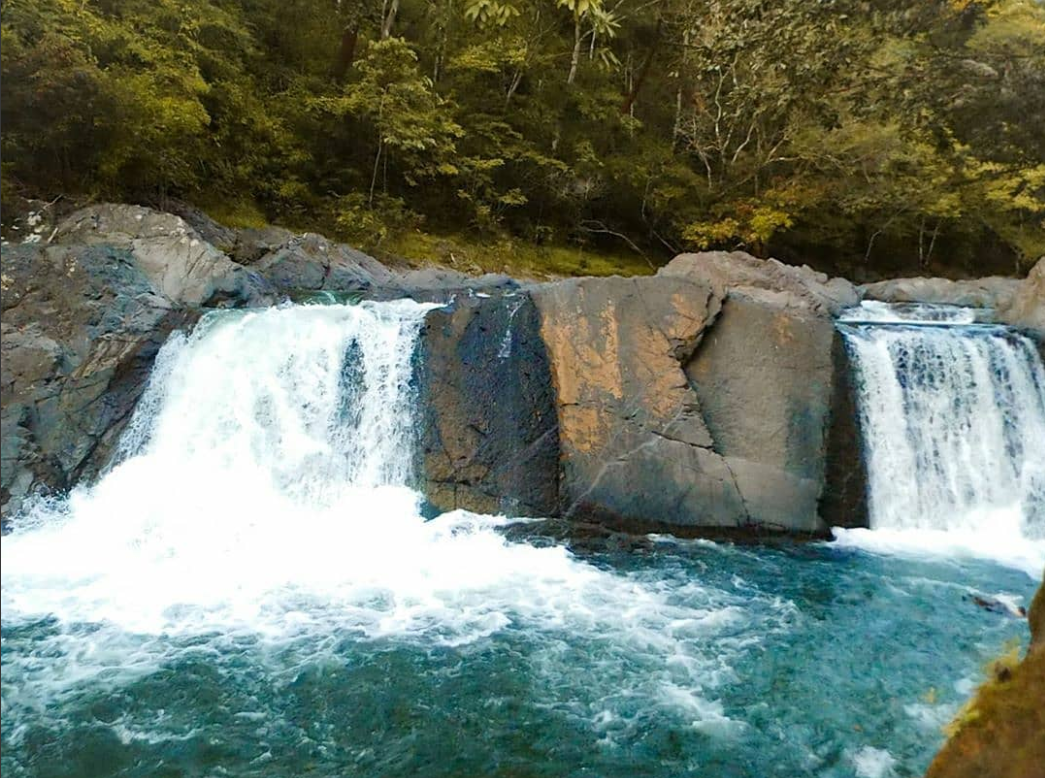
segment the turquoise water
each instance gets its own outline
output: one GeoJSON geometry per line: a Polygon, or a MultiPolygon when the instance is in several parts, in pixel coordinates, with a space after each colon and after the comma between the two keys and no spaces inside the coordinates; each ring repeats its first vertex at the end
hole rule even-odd
{"type": "MultiPolygon", "coordinates": [[[[137,635],[108,625],[49,620],[4,625],[2,637],[2,764],[4,776],[679,776],[904,776],[921,774],[942,741],[941,729],[981,678],[982,666],[1012,640],[1026,641],[1026,622],[977,607],[970,594],[1030,599],[1035,584],[1026,574],[984,562],[883,557],[822,544],[757,547],[651,538],[625,549],[587,542],[572,552],[596,571],[603,587],[633,587],[636,608],[657,608],[657,615],[620,613],[612,631],[595,604],[559,624],[510,613],[506,621],[455,644],[436,628],[371,637],[351,628],[308,629],[272,637],[243,631],[137,635]]],[[[619,611],[629,607],[617,591],[606,602],[619,611]]],[[[533,537],[520,542],[546,547],[551,541],[533,537]]]]}
{"type": "Polygon", "coordinates": [[[1026,621],[978,607],[973,596],[1016,605],[1029,601],[1043,560],[1041,541],[1001,533],[1008,567],[968,557],[996,551],[999,523],[993,518],[968,542],[953,543],[949,526],[913,544],[883,529],[842,532],[837,543],[746,546],[661,538],[575,537],[559,522],[521,522],[457,511],[425,520],[417,490],[414,354],[427,306],[399,301],[380,304],[297,306],[208,315],[192,334],[175,334],[162,351],[110,471],[64,498],[31,506],[0,544],[2,592],[0,759],[4,778],[26,776],[512,776],[826,776],[876,778],[920,775],[942,741],[941,729],[979,682],[984,663],[1026,636],[1026,621]],[[936,552],[933,558],[871,553],[920,546],[936,552]]]}

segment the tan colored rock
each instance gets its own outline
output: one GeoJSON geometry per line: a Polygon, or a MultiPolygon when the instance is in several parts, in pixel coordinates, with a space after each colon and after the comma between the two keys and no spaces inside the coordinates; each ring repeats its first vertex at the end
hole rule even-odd
{"type": "Polygon", "coordinates": [[[1009,304],[1003,307],[999,313],[1002,320],[1009,324],[1033,331],[1045,341],[1045,257],[1041,257],[1024,280],[1019,285],[1009,304]]]}
{"type": "Polygon", "coordinates": [[[685,527],[748,527],[823,533],[828,523],[858,525],[864,516],[861,463],[853,430],[836,435],[833,417],[851,407],[836,404],[846,391],[844,354],[831,315],[857,302],[856,290],[846,282],[740,253],[712,252],[680,256],[654,277],[569,280],[532,288],[555,386],[562,462],[562,502],[567,516],[685,527]],[[828,485],[829,474],[845,488],[828,485]]]}
{"type": "Polygon", "coordinates": [[[979,279],[958,281],[942,278],[913,277],[888,280],[860,286],[860,291],[868,299],[892,303],[922,303],[987,308],[1001,311],[1010,305],[1020,284],[1016,279],[1001,277],[987,277],[979,279]]]}
{"type": "Polygon", "coordinates": [[[791,308],[806,308],[817,314],[836,315],[843,309],[857,304],[860,298],[856,288],[844,278],[831,278],[808,267],[787,265],[774,259],[763,260],[742,252],[703,252],[679,255],[657,273],[663,276],[682,276],[708,285],[722,297],[730,290],[745,293],[750,297],[759,297],[780,307],[791,308]]]}
{"type": "Polygon", "coordinates": [[[681,366],[691,356],[719,309],[721,299],[708,287],[682,278],[638,278],[574,279],[535,287],[530,291],[541,317],[541,333],[546,346],[555,389],[563,470],[564,515],[688,526],[740,526],[748,519],[739,493],[724,460],[712,450],[713,442],[700,414],[699,401],[681,366]]]}

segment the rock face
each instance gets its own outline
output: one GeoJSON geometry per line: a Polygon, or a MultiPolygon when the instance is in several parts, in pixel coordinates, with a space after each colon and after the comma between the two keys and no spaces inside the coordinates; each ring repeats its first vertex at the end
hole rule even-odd
{"type": "Polygon", "coordinates": [[[557,516],[559,456],[556,417],[548,365],[535,308],[528,295],[520,292],[496,297],[459,296],[452,305],[429,312],[421,338],[420,357],[421,404],[424,410],[422,447],[427,499],[442,511],[463,508],[479,512],[532,516],[557,516]]]}
{"type": "Polygon", "coordinates": [[[159,294],[130,249],[106,245],[78,246],[4,246],[2,280],[2,422],[3,452],[0,488],[5,519],[16,510],[27,496],[39,489],[64,490],[100,469],[141,393],[155,354],[172,328],[188,325],[193,315],[159,294]]]}
{"type": "MultiPolygon", "coordinates": [[[[838,366],[832,356],[836,336],[829,313],[855,302],[853,288],[802,269],[789,270],[745,255],[714,253],[679,257],[653,278],[578,279],[535,287],[531,292],[541,314],[542,333],[548,349],[557,399],[563,467],[563,513],[624,524],[646,523],[678,527],[762,528],[821,533],[827,526],[817,507],[826,490],[828,433],[838,366]]],[[[853,488],[831,503],[832,510],[845,514],[847,494],[855,504],[863,499],[853,488]]],[[[831,519],[845,525],[859,520],[859,510],[831,519]]]]}
{"type": "Polygon", "coordinates": [[[720,300],[708,287],[680,278],[610,278],[606,279],[575,279],[536,287],[530,290],[541,316],[541,332],[548,350],[556,395],[563,474],[562,488],[564,516],[616,522],[643,522],[688,526],[740,526],[747,518],[737,485],[725,462],[713,451],[714,441],[701,416],[699,402],[682,369],[720,308],[720,300]]]}
{"type": "Polygon", "coordinates": [[[786,529],[814,531],[824,529],[817,516],[817,505],[824,479],[824,443],[833,386],[832,343],[835,333],[831,320],[799,309],[778,308],[741,293],[731,293],[724,304],[722,314],[686,370],[700,400],[710,430],[741,491],[749,521],[786,529]]]}
{"type": "Polygon", "coordinates": [[[157,351],[173,328],[190,327],[205,306],[264,305],[276,299],[265,279],[224,256],[178,216],[135,206],[105,205],[81,209],[58,223],[49,235],[51,242],[34,241],[2,247],[2,422],[3,448],[0,490],[5,521],[31,493],[66,490],[103,467],[142,391],[157,351]]]}
{"type": "Polygon", "coordinates": [[[1028,330],[1037,335],[1039,342],[1045,343],[1045,257],[1041,257],[1025,279],[1020,283],[1009,303],[999,310],[1000,318],[1007,323],[1028,330]]]}

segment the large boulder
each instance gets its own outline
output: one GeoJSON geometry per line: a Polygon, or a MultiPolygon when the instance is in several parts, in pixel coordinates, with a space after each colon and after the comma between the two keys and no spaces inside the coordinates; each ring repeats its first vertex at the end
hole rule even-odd
{"type": "Polygon", "coordinates": [[[700,403],[683,370],[720,308],[721,299],[707,286],[682,278],[575,278],[535,287],[530,291],[541,315],[541,332],[548,351],[556,394],[562,462],[563,515],[631,525],[642,524],[682,527],[738,527],[749,521],[733,472],[714,448],[715,442],[700,413],[700,403]]]}
{"type": "Polygon", "coordinates": [[[558,439],[549,368],[535,307],[527,294],[519,292],[501,296],[459,295],[452,304],[429,312],[421,335],[420,356],[421,396],[423,411],[422,449],[427,499],[441,511],[464,508],[480,512],[549,517],[558,513],[558,439]]]}
{"type": "Polygon", "coordinates": [[[4,246],[2,264],[2,407],[2,461],[0,491],[5,521],[33,492],[64,490],[101,469],[141,393],[157,350],[173,328],[189,325],[195,314],[158,293],[151,277],[143,270],[131,248],[108,245],[73,246],[39,245],[4,246]]]}
{"type": "Polygon", "coordinates": [[[857,435],[853,427],[831,433],[851,404],[846,378],[848,368],[831,315],[857,302],[856,291],[846,282],[737,253],[713,253],[680,256],[653,278],[574,279],[532,288],[555,381],[563,468],[561,485],[565,515],[633,525],[765,529],[823,533],[830,524],[860,524],[864,519],[857,435]]]}
{"type": "Polygon", "coordinates": [[[778,304],[771,298],[732,291],[727,297],[720,317],[685,370],[700,400],[703,415],[719,451],[724,457],[744,498],[745,509],[753,521],[789,529],[813,531],[824,529],[816,511],[825,476],[825,440],[834,385],[832,344],[836,334],[831,319],[813,314],[804,308],[778,304]]]}
{"type": "Polygon", "coordinates": [[[198,306],[259,304],[273,301],[272,289],[260,275],[234,262],[204,239],[179,216],[138,206],[106,204],[84,207],[59,223],[51,242],[63,245],[103,245],[129,250],[133,255],[135,263],[150,281],[155,291],[178,305],[198,306]]]}
{"type": "Polygon", "coordinates": [[[1040,341],[1045,342],[1045,257],[1041,257],[1025,279],[1020,283],[1010,301],[999,310],[999,317],[1007,323],[1031,331],[1037,335],[1040,341]]]}

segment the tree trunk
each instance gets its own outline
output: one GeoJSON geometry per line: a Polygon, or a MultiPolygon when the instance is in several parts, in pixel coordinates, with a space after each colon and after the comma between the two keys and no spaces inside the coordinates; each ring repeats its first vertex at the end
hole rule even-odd
{"type": "Polygon", "coordinates": [[[373,201],[376,184],[383,148],[383,136],[379,141],[372,172],[372,176],[369,193],[368,203],[368,207],[372,209],[373,207],[373,201]]]}
{"type": "Polygon", "coordinates": [[[675,116],[673,125],[672,144],[673,153],[677,148],[682,128],[682,87],[681,82],[676,92],[675,116]]]}
{"type": "Polygon", "coordinates": [[[340,47],[337,59],[335,65],[334,73],[336,80],[342,81],[354,62],[355,52],[358,39],[359,26],[358,22],[347,26],[343,29],[340,47]]]}
{"type": "Polygon", "coordinates": [[[581,30],[581,17],[575,14],[575,37],[574,46],[571,59],[571,64],[567,80],[567,84],[572,85],[575,80],[580,60],[582,39],[581,30]]]}
{"type": "Polygon", "coordinates": [[[381,33],[381,39],[384,40],[390,37],[392,27],[395,21],[399,5],[399,0],[391,0],[391,4],[389,8],[388,12],[383,21],[381,33]]]}
{"type": "Polygon", "coordinates": [[[630,91],[621,105],[620,114],[626,114],[631,113],[635,101],[648,75],[657,50],[661,41],[661,31],[662,23],[659,18],[653,40],[637,76],[630,91]]]}

